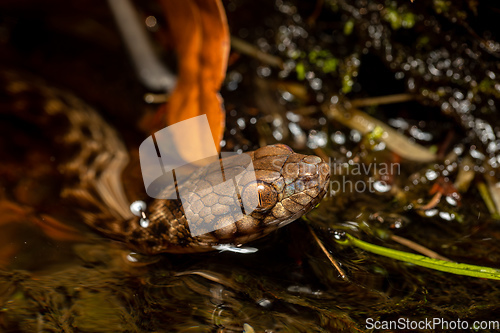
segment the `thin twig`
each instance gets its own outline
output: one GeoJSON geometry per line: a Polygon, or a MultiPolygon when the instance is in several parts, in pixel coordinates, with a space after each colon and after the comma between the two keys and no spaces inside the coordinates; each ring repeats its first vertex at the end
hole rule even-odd
{"type": "Polygon", "coordinates": [[[430,201],[426,204],[420,207],[417,208],[421,210],[426,210],[433,209],[440,201],[442,197],[442,193],[441,192],[437,192],[430,201]]]}
{"type": "Polygon", "coordinates": [[[322,10],[324,4],[324,0],[316,0],[315,8],[313,12],[307,19],[307,23],[311,25],[314,25],[322,10]]]}
{"type": "Polygon", "coordinates": [[[367,98],[355,99],[350,101],[351,107],[356,108],[368,106],[399,103],[414,100],[416,95],[410,94],[396,94],[394,95],[389,95],[377,97],[371,97],[367,98]]]}
{"type": "Polygon", "coordinates": [[[485,175],[486,179],[486,185],[484,182],[480,182],[477,186],[482,197],[490,213],[496,217],[498,217],[500,206],[500,190],[499,183],[492,177],[488,175],[485,175]]]}
{"type": "Polygon", "coordinates": [[[391,234],[393,235],[390,235],[390,239],[413,250],[422,254],[428,257],[435,259],[444,260],[444,261],[453,262],[453,261],[423,246],[408,239],[395,235],[391,234]]]}
{"type": "Polygon", "coordinates": [[[348,277],[340,266],[340,265],[332,256],[327,250],[317,236],[311,226],[308,225],[310,231],[313,236],[313,237],[323,252],[327,257],[332,264],[337,270],[339,273],[341,278],[346,281],[349,281],[348,277]]]}
{"type": "Polygon", "coordinates": [[[146,93],[144,96],[144,101],[149,104],[161,104],[167,102],[170,95],[168,94],[162,94],[146,93]]]}
{"type": "Polygon", "coordinates": [[[468,190],[471,183],[475,176],[474,166],[474,162],[470,156],[466,156],[459,164],[459,171],[454,183],[455,188],[457,188],[459,192],[464,193],[468,190]]]}
{"type": "Polygon", "coordinates": [[[251,44],[237,37],[231,36],[231,47],[236,50],[243,54],[250,56],[257,59],[266,64],[276,67],[283,68],[283,60],[280,58],[266,53],[261,51],[251,44]]]}

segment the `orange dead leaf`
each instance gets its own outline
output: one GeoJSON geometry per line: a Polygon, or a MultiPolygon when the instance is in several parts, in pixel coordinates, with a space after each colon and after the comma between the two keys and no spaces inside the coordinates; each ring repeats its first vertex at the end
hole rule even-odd
{"type": "MultiPolygon", "coordinates": [[[[220,0],[160,0],[168,23],[171,37],[176,50],[178,61],[178,78],[177,85],[170,97],[168,102],[160,107],[159,113],[165,115],[167,124],[171,125],[206,113],[209,122],[215,144],[218,149],[223,135],[225,120],[225,114],[222,104],[222,99],[218,92],[225,76],[230,42],[229,31],[223,7],[220,0]]],[[[184,138],[173,138],[177,140],[184,140],[184,138]]]]}

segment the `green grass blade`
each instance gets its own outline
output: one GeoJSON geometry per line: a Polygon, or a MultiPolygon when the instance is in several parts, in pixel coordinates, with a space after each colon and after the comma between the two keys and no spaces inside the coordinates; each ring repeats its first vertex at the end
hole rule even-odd
{"type": "Polygon", "coordinates": [[[347,239],[339,240],[340,243],[348,243],[366,251],[376,254],[428,268],[453,274],[471,276],[473,277],[500,280],[500,269],[493,268],[460,263],[456,263],[427,257],[420,255],[387,248],[362,241],[347,233],[345,235],[347,239]]]}

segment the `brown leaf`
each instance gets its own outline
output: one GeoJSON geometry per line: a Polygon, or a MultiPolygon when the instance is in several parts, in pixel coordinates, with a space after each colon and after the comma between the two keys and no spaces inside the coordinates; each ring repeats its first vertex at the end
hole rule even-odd
{"type": "MultiPolygon", "coordinates": [[[[221,0],[160,0],[164,10],[176,51],[178,60],[178,83],[167,104],[161,106],[159,112],[165,115],[167,124],[171,125],[206,113],[209,122],[215,144],[218,149],[223,135],[225,120],[225,114],[222,104],[222,99],[218,92],[225,76],[230,42],[228,26],[221,0]]],[[[174,138],[178,140],[185,140],[185,138],[174,138]]]]}

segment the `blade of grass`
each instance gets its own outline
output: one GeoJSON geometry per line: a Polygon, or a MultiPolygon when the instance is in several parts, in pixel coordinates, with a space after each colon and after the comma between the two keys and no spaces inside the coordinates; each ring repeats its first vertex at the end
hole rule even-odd
{"type": "Polygon", "coordinates": [[[347,233],[345,233],[345,237],[336,238],[339,243],[352,245],[369,252],[424,267],[453,274],[469,276],[481,278],[500,280],[500,269],[488,267],[452,262],[431,258],[420,255],[405,252],[383,247],[362,241],[347,233]]]}

